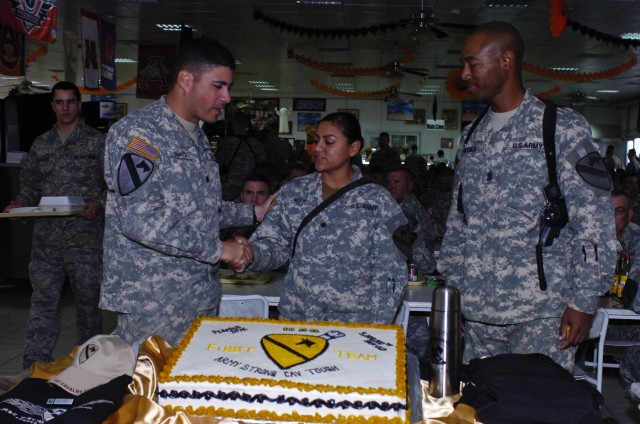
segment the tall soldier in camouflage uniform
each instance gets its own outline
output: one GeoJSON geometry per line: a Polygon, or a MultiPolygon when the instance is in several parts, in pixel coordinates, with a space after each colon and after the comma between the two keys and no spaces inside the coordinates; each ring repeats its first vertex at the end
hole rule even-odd
{"type": "Polygon", "coordinates": [[[334,113],[324,117],[318,127],[314,147],[315,168],[318,172],[291,180],[278,191],[276,203],[250,240],[255,256],[249,270],[274,270],[290,260],[279,304],[279,311],[284,318],[298,320],[323,320],[349,322],[391,323],[402,298],[407,281],[407,259],[394,243],[392,235],[406,220],[397,204],[383,187],[370,183],[351,189],[322,211],[302,229],[294,246],[296,233],[303,219],[317,206],[335,192],[362,177],[360,170],[351,164],[351,158],[358,154],[363,144],[359,122],[351,113],[334,113]]]}
{"type": "Polygon", "coordinates": [[[81,95],[77,87],[71,82],[58,82],[52,89],[52,106],[58,122],[52,129],[35,139],[20,174],[20,190],[15,200],[6,207],[5,211],[18,207],[38,205],[41,196],[83,196],[85,203],[83,212],[76,216],[35,219],[29,275],[33,291],[24,349],[23,364],[25,368],[35,362],[52,361],[51,353],[59,331],[58,311],[63,285],[67,276],[76,302],[77,345],[102,332],[101,313],[98,306],[102,269],[102,241],[104,226],[103,206],[105,193],[103,178],[104,134],[87,125],[80,119],[81,95]]]}
{"type": "Polygon", "coordinates": [[[598,298],[610,285],[615,263],[615,236],[609,196],[611,182],[603,162],[592,139],[589,126],[583,117],[569,109],[558,108],[555,141],[559,190],[566,200],[569,220],[551,247],[543,247],[542,263],[547,285],[546,290],[538,276],[536,252],[540,234],[540,218],[546,202],[542,190],[549,182],[542,135],[542,118],[545,105],[523,88],[521,72],[524,44],[518,30],[504,22],[492,22],[476,28],[464,41],[461,57],[464,66],[462,76],[467,92],[476,99],[489,101],[490,108],[466,142],[468,127],[460,137],[452,206],[449,214],[438,267],[451,285],[459,287],[462,295],[462,310],[466,320],[464,360],[502,353],[543,352],[570,371],[573,367],[575,348],[587,335],[598,298]]]}
{"type": "MultiPolygon", "coordinates": [[[[222,202],[218,168],[206,136],[198,125],[198,121],[214,122],[230,100],[229,87],[233,81],[234,57],[224,46],[212,40],[197,38],[183,44],[178,54],[172,88],[165,97],[116,123],[108,133],[105,154],[105,178],[109,189],[106,212],[106,227],[104,243],[104,279],[101,297],[101,307],[118,312],[118,325],[114,332],[131,343],[141,341],[154,334],[160,335],[171,344],[177,344],[188,327],[197,315],[206,314],[215,315],[221,295],[221,287],[216,275],[220,261],[230,262],[237,269],[244,268],[243,246],[235,241],[219,242],[219,226],[252,224],[254,220],[252,205],[222,202]]],[[[258,216],[263,216],[265,207],[257,210],[258,216]]]]}

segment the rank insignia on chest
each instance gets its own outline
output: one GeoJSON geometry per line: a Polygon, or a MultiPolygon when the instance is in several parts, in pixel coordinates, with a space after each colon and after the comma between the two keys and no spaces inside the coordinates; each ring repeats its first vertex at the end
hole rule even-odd
{"type": "Polygon", "coordinates": [[[160,150],[146,141],[136,136],[134,136],[131,140],[127,148],[151,160],[155,160],[159,154],[160,150]]]}

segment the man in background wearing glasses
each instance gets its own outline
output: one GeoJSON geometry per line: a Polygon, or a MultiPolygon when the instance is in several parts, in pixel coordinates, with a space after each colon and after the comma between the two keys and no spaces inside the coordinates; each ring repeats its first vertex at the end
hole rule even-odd
{"type": "Polygon", "coordinates": [[[79,345],[102,331],[101,313],[98,306],[102,276],[102,245],[104,226],[104,202],[106,198],[106,186],[103,179],[103,165],[105,134],[85,124],[80,116],[81,105],[81,94],[76,85],[70,82],[62,81],[54,85],[51,92],[51,105],[57,121],[53,128],[35,139],[20,172],[20,188],[17,197],[5,208],[4,212],[20,207],[37,206],[42,196],[82,196],[85,202],[83,211],[77,215],[61,217],[37,218],[34,223],[29,278],[33,290],[23,355],[23,371],[17,378],[28,376],[28,367],[35,362],[47,362],[53,360],[51,354],[60,327],[58,311],[64,282],[68,278],[76,304],[76,322],[79,345]]]}

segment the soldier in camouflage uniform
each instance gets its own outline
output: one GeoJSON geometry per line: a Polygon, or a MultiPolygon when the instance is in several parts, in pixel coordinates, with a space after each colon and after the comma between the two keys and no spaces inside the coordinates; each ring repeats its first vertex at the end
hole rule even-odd
{"type": "MultiPolygon", "coordinates": [[[[172,87],[166,97],[117,122],[108,133],[105,154],[105,179],[109,189],[106,212],[106,227],[104,243],[104,279],[100,303],[103,309],[118,311],[118,323],[114,333],[132,343],[139,342],[152,335],[159,335],[172,344],[176,345],[197,315],[215,315],[221,295],[221,286],[215,275],[221,261],[229,262],[237,269],[244,268],[243,246],[235,241],[223,242],[219,241],[219,227],[251,224],[255,219],[253,205],[222,202],[218,167],[206,137],[198,125],[199,120],[214,122],[230,100],[228,88],[232,83],[235,62],[231,53],[222,45],[212,40],[198,37],[180,47],[172,87]]],[[[255,209],[259,216],[264,215],[263,210],[255,209]]]]}
{"type": "Polygon", "coordinates": [[[391,169],[387,175],[387,188],[392,196],[398,203],[408,221],[410,232],[415,235],[412,245],[412,251],[413,253],[412,262],[418,266],[418,271],[423,274],[431,274],[436,269],[436,261],[431,243],[435,238],[435,230],[431,219],[423,206],[417,199],[413,192],[415,186],[414,177],[410,170],[404,166],[396,169],[391,169]]]}
{"type": "Polygon", "coordinates": [[[446,276],[447,284],[460,288],[465,326],[465,345],[464,360],[503,353],[545,353],[569,371],[573,368],[575,348],[587,336],[598,297],[610,287],[615,263],[615,235],[609,195],[611,181],[591,135],[589,125],[582,116],[568,109],[559,108],[557,112],[555,159],[560,191],[566,200],[569,220],[551,246],[542,248],[542,261],[547,287],[539,280],[536,253],[540,235],[540,216],[546,205],[542,190],[549,182],[542,135],[542,118],[545,105],[523,88],[521,72],[524,44],[516,28],[504,22],[493,22],[477,27],[464,41],[461,56],[464,65],[462,76],[467,90],[475,99],[488,101],[490,106],[486,115],[479,117],[477,126],[468,139],[469,126],[460,137],[452,203],[437,268],[446,276]]]}
{"type": "Polygon", "coordinates": [[[407,259],[393,242],[392,234],[407,222],[397,204],[381,186],[370,183],[352,189],[344,194],[322,211],[301,230],[296,241],[296,234],[303,219],[317,206],[338,190],[361,178],[361,171],[350,163],[350,158],[358,154],[362,145],[360,125],[352,114],[336,113],[325,116],[317,128],[317,138],[314,144],[316,173],[294,179],[283,186],[277,195],[277,202],[249,240],[254,251],[254,259],[249,269],[254,271],[275,269],[290,260],[278,308],[283,318],[298,320],[322,320],[350,322],[391,323],[401,302],[407,282],[407,259]]]}
{"type": "Polygon", "coordinates": [[[258,139],[248,135],[251,124],[250,116],[242,112],[236,112],[232,118],[232,122],[234,135],[226,138],[220,142],[216,151],[216,159],[220,168],[220,177],[222,181],[222,199],[228,201],[234,201],[238,199],[244,182],[248,176],[252,173],[258,164],[265,163],[267,158],[263,145],[258,139]]]}
{"type": "Polygon", "coordinates": [[[627,348],[621,356],[619,373],[621,378],[629,385],[627,390],[631,398],[636,402],[640,402],[640,346],[632,346],[627,348]]]}
{"type": "Polygon", "coordinates": [[[77,87],[71,82],[59,82],[52,89],[52,106],[58,122],[52,129],[35,139],[21,171],[20,180],[20,190],[15,200],[6,207],[5,211],[18,207],[38,205],[41,196],[82,196],[85,201],[84,211],[80,215],[65,217],[37,218],[34,226],[29,276],[33,291],[24,349],[23,364],[25,368],[35,362],[52,361],[51,353],[59,331],[58,311],[63,285],[67,276],[75,298],[78,336],[77,345],[102,332],[101,313],[98,306],[102,268],[102,241],[104,226],[103,204],[105,193],[103,179],[104,134],[85,124],[80,120],[81,96],[77,87]]]}

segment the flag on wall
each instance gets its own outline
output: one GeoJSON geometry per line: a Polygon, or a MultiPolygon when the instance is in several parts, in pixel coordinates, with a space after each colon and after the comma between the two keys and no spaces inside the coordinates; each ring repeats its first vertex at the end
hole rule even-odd
{"type": "Polygon", "coordinates": [[[0,0],[0,22],[18,31],[38,40],[50,43],[55,43],[57,35],[57,0],[22,1],[8,0],[0,0]]]}
{"type": "Polygon", "coordinates": [[[84,77],[84,89],[97,90],[99,87],[99,44],[98,21],[98,16],[81,8],[82,49],[84,77]]]}
{"type": "Polygon", "coordinates": [[[137,98],[157,99],[162,95],[168,93],[171,86],[176,55],[176,46],[140,45],[138,49],[138,63],[136,93],[137,98]]]}
{"type": "Polygon", "coordinates": [[[63,35],[63,41],[65,57],[64,68],[64,77],[65,81],[70,81],[77,85],[77,63],[78,59],[77,50],[78,41],[77,37],[73,35],[66,31],[63,35]]]}
{"type": "Polygon", "coordinates": [[[100,85],[108,90],[115,90],[117,85],[116,74],[116,65],[115,61],[116,57],[115,51],[116,47],[116,30],[115,25],[101,18],[100,21],[100,50],[101,54],[100,69],[100,85]]]}
{"type": "Polygon", "coordinates": [[[25,34],[4,24],[0,23],[0,74],[11,76],[21,76],[25,75],[25,34]]]}

